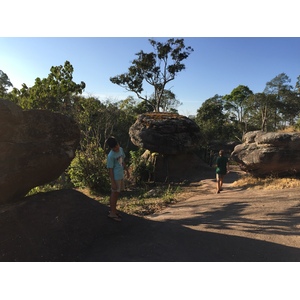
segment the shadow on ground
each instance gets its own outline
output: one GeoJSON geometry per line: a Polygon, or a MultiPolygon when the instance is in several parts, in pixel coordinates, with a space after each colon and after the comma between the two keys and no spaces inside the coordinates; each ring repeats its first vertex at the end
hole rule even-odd
{"type": "Polygon", "coordinates": [[[188,228],[174,222],[162,222],[152,221],[136,217],[125,215],[121,224],[111,224],[115,229],[114,233],[106,237],[99,235],[90,249],[81,257],[80,261],[99,262],[110,261],[123,262],[142,261],[161,262],[265,262],[300,261],[300,249],[263,241],[241,237],[205,232],[199,231],[188,228]]]}
{"type": "MultiPolygon", "coordinates": [[[[174,220],[165,219],[160,221],[150,220],[145,218],[124,214],[122,222],[117,222],[107,218],[108,207],[75,190],[63,190],[53,192],[34,195],[11,206],[0,206],[0,261],[13,261],[42,262],[47,261],[102,262],[246,262],[293,262],[300,261],[300,249],[270,242],[250,238],[204,231],[186,227],[204,223],[225,228],[229,226],[233,219],[240,218],[245,205],[241,203],[233,204],[229,203],[221,209],[213,211],[207,211],[201,214],[174,220]]],[[[184,202],[179,204],[185,206],[184,202]]]]}

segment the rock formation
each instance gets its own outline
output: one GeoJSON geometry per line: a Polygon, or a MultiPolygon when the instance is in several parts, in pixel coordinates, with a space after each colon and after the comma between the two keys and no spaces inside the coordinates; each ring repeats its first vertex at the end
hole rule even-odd
{"type": "Polygon", "coordinates": [[[243,143],[235,147],[231,155],[232,159],[240,164],[241,169],[257,177],[265,177],[270,175],[281,176],[300,174],[300,133],[284,133],[253,131],[245,134],[243,138],[243,143]]]}
{"type": "Polygon", "coordinates": [[[199,171],[199,167],[204,165],[194,152],[198,147],[201,140],[200,130],[197,124],[192,120],[184,116],[172,113],[147,113],[138,116],[137,120],[131,127],[129,132],[132,143],[139,147],[151,151],[144,154],[149,159],[153,157],[150,153],[158,153],[155,157],[155,172],[154,176],[156,181],[175,180],[184,180],[186,176],[196,170],[199,171]]]}
{"type": "Polygon", "coordinates": [[[80,132],[76,123],[66,116],[48,111],[38,110],[33,110],[23,111],[20,107],[9,101],[0,99],[0,191],[1,189],[0,203],[6,203],[17,197],[21,197],[27,194],[34,187],[48,183],[58,178],[69,165],[75,155],[75,151],[79,144],[80,138],[80,132]]]}
{"type": "Polygon", "coordinates": [[[131,127],[129,131],[131,141],[138,147],[150,150],[152,152],[157,152],[161,154],[174,154],[191,152],[198,146],[200,139],[200,131],[198,126],[192,119],[172,113],[147,113],[145,114],[139,115],[136,121],[131,127]]]}

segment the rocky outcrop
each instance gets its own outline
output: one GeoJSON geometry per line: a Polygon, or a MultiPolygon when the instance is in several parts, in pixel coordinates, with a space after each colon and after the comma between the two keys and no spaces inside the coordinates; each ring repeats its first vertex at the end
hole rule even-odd
{"type": "Polygon", "coordinates": [[[172,155],[182,153],[188,153],[194,151],[199,144],[200,140],[200,131],[198,125],[192,120],[184,116],[172,113],[148,113],[139,115],[135,123],[130,128],[129,132],[132,143],[141,148],[150,150],[152,152],[156,152],[162,154],[167,154],[172,155]]]}
{"type": "Polygon", "coordinates": [[[129,131],[132,143],[141,148],[146,150],[143,156],[144,160],[153,164],[154,168],[153,179],[160,182],[169,181],[181,181],[187,179],[191,174],[200,173],[203,163],[199,157],[194,153],[197,149],[201,140],[200,130],[197,124],[192,120],[184,116],[172,113],[147,113],[138,116],[137,120],[131,127],[129,131]]]}
{"type": "MultiPolygon", "coordinates": [[[[155,165],[152,177],[149,175],[148,179],[158,182],[180,182],[198,179],[203,178],[203,174],[212,169],[198,157],[195,153],[184,153],[173,155],[167,155],[156,153],[152,153],[147,149],[142,156],[145,161],[155,165]]],[[[145,177],[144,180],[148,180],[145,177]]]]}
{"type": "Polygon", "coordinates": [[[48,183],[58,178],[69,165],[75,155],[75,151],[79,144],[80,138],[80,132],[76,123],[66,116],[48,111],[38,110],[33,110],[23,111],[20,107],[9,101],[0,99],[0,191],[1,189],[0,203],[5,203],[10,201],[15,198],[24,196],[34,187],[48,183]]]}
{"type": "Polygon", "coordinates": [[[247,132],[243,138],[243,143],[235,147],[230,157],[235,161],[239,163],[241,169],[257,177],[265,177],[270,175],[281,176],[300,174],[300,133],[282,133],[270,132],[266,133],[261,131],[247,132]]]}

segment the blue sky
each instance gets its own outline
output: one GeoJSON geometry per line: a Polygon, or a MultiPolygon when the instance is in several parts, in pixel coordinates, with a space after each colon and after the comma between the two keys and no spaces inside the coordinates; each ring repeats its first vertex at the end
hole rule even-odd
{"type": "MultiPolygon", "coordinates": [[[[166,87],[171,89],[183,104],[178,109],[181,114],[186,115],[196,114],[197,110],[204,101],[216,94],[223,95],[230,93],[234,88],[241,84],[246,85],[254,92],[262,92],[267,82],[282,72],[286,73],[291,79],[291,84],[295,85],[296,80],[300,73],[300,38],[276,37],[183,37],[187,46],[191,46],[194,50],[185,62],[186,68],[166,87]]],[[[160,41],[166,41],[168,37],[153,37],[57,37],[0,37],[0,69],[6,73],[15,87],[20,88],[23,82],[32,87],[36,77],[44,78],[48,76],[51,66],[63,65],[66,60],[70,61],[74,68],[74,82],[84,81],[86,85],[85,93],[93,95],[104,101],[108,99],[115,101],[124,99],[131,94],[124,89],[110,82],[110,77],[126,72],[137,52],[141,50],[148,52],[153,50],[147,38],[153,38],[160,41]]],[[[153,91],[151,87],[147,87],[146,92],[149,96],[153,91]]]]}
{"type": "MultiPolygon", "coordinates": [[[[166,87],[173,91],[182,105],[178,107],[179,113],[187,116],[195,114],[204,101],[216,94],[224,95],[229,93],[240,84],[248,86],[254,93],[263,91],[266,83],[282,72],[290,76],[292,86],[300,74],[300,40],[296,0],[288,0],[284,2],[253,0],[251,2],[235,0],[220,0],[201,2],[186,0],[184,4],[170,6],[169,2],[152,0],[151,5],[141,6],[141,2],[136,0],[117,0],[99,4],[89,0],[76,4],[71,1],[52,0],[51,4],[39,9],[34,0],[20,1],[10,0],[0,5],[6,13],[1,15],[0,42],[0,69],[6,73],[15,87],[19,88],[23,82],[32,87],[36,77],[44,78],[48,76],[51,66],[63,65],[67,59],[74,67],[74,82],[84,81],[86,85],[85,93],[97,97],[102,101],[109,99],[115,101],[124,99],[131,94],[120,87],[111,83],[109,78],[126,72],[137,52],[141,50],[148,52],[153,51],[148,38],[165,41],[170,37],[184,38],[186,46],[190,46],[195,50],[185,62],[186,68],[166,87]]],[[[154,91],[147,87],[145,92],[149,95],[154,91]]]]}

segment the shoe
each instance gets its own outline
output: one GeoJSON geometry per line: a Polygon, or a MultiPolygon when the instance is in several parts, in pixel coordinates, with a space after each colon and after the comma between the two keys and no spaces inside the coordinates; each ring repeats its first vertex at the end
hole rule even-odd
{"type": "Polygon", "coordinates": [[[110,218],[115,221],[118,221],[119,222],[123,220],[117,215],[112,215],[110,214],[109,213],[108,218],[110,218]]]}
{"type": "Polygon", "coordinates": [[[217,192],[217,194],[220,193],[220,190],[217,190],[216,194],[217,192]]]}

